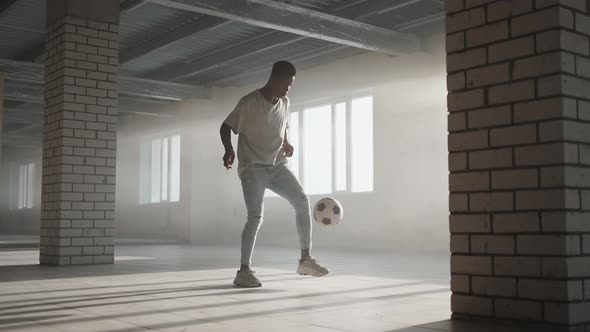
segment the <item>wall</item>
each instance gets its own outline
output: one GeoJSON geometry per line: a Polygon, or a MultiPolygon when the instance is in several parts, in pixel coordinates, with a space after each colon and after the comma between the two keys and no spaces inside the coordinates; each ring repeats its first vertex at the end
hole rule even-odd
{"type": "MultiPolygon", "coordinates": [[[[396,58],[377,54],[365,54],[299,72],[290,96],[294,105],[312,104],[329,97],[345,97],[360,90],[370,90],[374,97],[374,193],[335,195],[345,208],[345,221],[333,229],[314,227],[314,248],[369,249],[404,251],[448,252],[446,117],[446,96],[443,35],[435,35],[424,44],[426,52],[396,58]]],[[[116,207],[118,236],[135,237],[190,240],[193,244],[238,245],[246,213],[236,169],[226,171],[221,160],[223,150],[219,137],[219,126],[241,96],[261,86],[264,82],[240,88],[214,88],[210,100],[188,100],[162,110],[175,116],[165,118],[136,115],[121,122],[118,130],[116,207]],[[139,205],[139,144],[141,136],[177,128],[181,128],[181,198],[179,203],[139,205]]],[[[265,217],[258,244],[265,246],[285,246],[298,249],[293,210],[286,201],[278,197],[266,198],[265,217]]],[[[311,196],[313,205],[321,196],[311,196]]]]}
{"type": "MultiPolygon", "coordinates": [[[[443,54],[436,51],[397,58],[374,54],[366,54],[309,70],[299,72],[290,96],[294,105],[347,95],[356,91],[370,89],[374,97],[374,193],[331,195],[341,201],[346,211],[343,223],[332,229],[314,227],[315,248],[370,249],[403,251],[446,252],[448,247],[448,213],[446,123],[446,92],[443,54]],[[420,242],[415,242],[419,234],[420,242]]],[[[192,243],[234,245],[238,244],[246,213],[239,181],[235,170],[226,171],[221,162],[223,151],[218,135],[219,126],[241,96],[257,88],[261,84],[237,89],[221,89],[215,91],[212,102],[200,112],[194,112],[193,132],[193,189],[191,220],[192,243]]],[[[270,197],[265,200],[265,219],[258,241],[258,245],[297,247],[297,242],[293,210],[283,198],[270,197]]],[[[312,204],[325,195],[311,197],[312,204]]],[[[188,108],[198,105],[187,103],[188,108]]]]}
{"type": "Polygon", "coordinates": [[[40,225],[40,210],[41,188],[41,149],[35,149],[26,150],[16,149],[8,149],[4,148],[2,152],[2,160],[0,164],[0,196],[0,234],[38,234],[40,225]],[[11,166],[31,162],[35,162],[35,181],[34,185],[35,191],[32,208],[16,209],[10,209],[9,205],[10,201],[11,166]]]}
{"type": "MultiPolygon", "coordinates": [[[[143,137],[178,129],[178,120],[173,117],[133,116],[120,125],[118,136],[116,211],[117,219],[117,233],[121,237],[166,239],[186,241],[190,240],[190,222],[189,218],[191,193],[190,180],[192,172],[190,168],[190,146],[184,138],[191,134],[181,127],[181,173],[180,202],[148,204],[139,204],[139,192],[140,146],[143,137]]],[[[178,114],[177,107],[173,107],[166,110],[172,114],[178,114]]]]}

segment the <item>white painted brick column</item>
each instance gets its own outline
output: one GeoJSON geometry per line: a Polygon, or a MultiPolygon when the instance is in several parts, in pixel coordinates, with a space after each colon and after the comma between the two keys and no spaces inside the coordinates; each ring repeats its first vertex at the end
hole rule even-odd
{"type": "Polygon", "coordinates": [[[81,264],[101,264],[114,262],[115,214],[115,187],[118,45],[118,25],[77,17],[65,16],[56,19],[48,27],[47,49],[48,53],[45,71],[45,111],[44,115],[40,263],[54,265],[81,264]]]}
{"type": "Polygon", "coordinates": [[[448,129],[450,205],[452,313],[456,319],[491,318],[570,331],[590,331],[590,3],[586,0],[517,0],[509,1],[447,0],[448,129]]]}

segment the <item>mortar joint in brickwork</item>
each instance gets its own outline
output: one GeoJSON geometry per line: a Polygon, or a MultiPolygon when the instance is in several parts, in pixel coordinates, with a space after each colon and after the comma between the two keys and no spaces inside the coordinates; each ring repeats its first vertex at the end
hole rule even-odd
{"type": "MultiPolygon", "coordinates": [[[[492,255],[491,258],[491,275],[494,276],[495,276],[495,256],[492,255]]],[[[491,223],[492,225],[493,225],[493,223],[491,223]]],[[[492,227],[494,226],[492,226],[490,226],[492,227]]],[[[493,232],[492,233],[493,235],[493,232]]]]}

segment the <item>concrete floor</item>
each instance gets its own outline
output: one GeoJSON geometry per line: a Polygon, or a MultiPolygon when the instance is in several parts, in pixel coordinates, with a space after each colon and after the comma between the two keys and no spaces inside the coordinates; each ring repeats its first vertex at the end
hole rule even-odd
{"type": "Polygon", "coordinates": [[[263,288],[251,289],[235,288],[232,284],[239,255],[238,248],[204,247],[173,245],[127,246],[116,247],[116,265],[46,267],[37,265],[39,252],[35,249],[5,248],[0,251],[0,331],[107,331],[124,332],[147,331],[286,331],[328,332],[333,331],[367,332],[374,331],[419,332],[454,331],[522,331],[509,327],[450,321],[448,256],[413,257],[384,254],[324,251],[313,253],[319,260],[331,268],[332,272],[329,276],[318,278],[296,275],[295,271],[298,252],[294,250],[266,248],[256,248],[254,268],[263,283],[263,288]]]}
{"type": "MultiPolygon", "coordinates": [[[[0,234],[0,250],[6,248],[38,248],[40,240],[39,235],[6,234],[0,234]]],[[[139,238],[118,238],[114,239],[117,246],[122,245],[133,245],[176,244],[185,244],[180,241],[176,240],[148,239],[139,238]]]]}

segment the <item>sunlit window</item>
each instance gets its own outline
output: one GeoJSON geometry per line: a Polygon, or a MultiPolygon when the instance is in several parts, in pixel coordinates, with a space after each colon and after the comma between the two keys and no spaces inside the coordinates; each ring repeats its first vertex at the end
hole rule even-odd
{"type": "Polygon", "coordinates": [[[335,187],[336,191],[343,191],[347,189],[347,130],[346,103],[339,103],[334,106],[335,125],[334,132],[335,141],[334,143],[335,163],[335,187]]]}
{"type": "Polygon", "coordinates": [[[303,180],[307,194],[317,194],[330,193],[332,190],[332,132],[331,105],[327,105],[318,107],[306,109],[303,114],[303,119],[304,123],[303,130],[303,138],[304,150],[302,151],[304,160],[303,169],[303,180]]]}
{"type": "Polygon", "coordinates": [[[14,165],[11,169],[10,200],[9,204],[11,209],[19,209],[32,208],[34,203],[35,177],[35,163],[30,162],[28,163],[14,165]]]}
{"type": "Polygon", "coordinates": [[[165,202],[175,202],[179,201],[180,195],[180,135],[169,135],[168,136],[150,137],[145,137],[142,141],[140,151],[140,175],[139,202],[143,204],[165,202]]]}
{"type": "Polygon", "coordinates": [[[358,192],[373,191],[373,111],[373,102],[372,97],[364,97],[366,98],[353,99],[351,105],[351,182],[351,191],[358,192]]]}
{"type": "Polygon", "coordinates": [[[299,132],[299,112],[294,112],[290,114],[290,121],[288,133],[288,138],[289,142],[294,148],[295,152],[289,161],[289,167],[294,174],[297,175],[299,174],[300,164],[300,160],[299,156],[300,148],[299,139],[300,141],[299,132]]]}
{"type": "Polygon", "coordinates": [[[325,194],[337,192],[373,192],[373,96],[364,97],[345,99],[331,103],[299,109],[291,113],[289,133],[290,143],[295,147],[295,153],[289,162],[289,169],[299,178],[308,194],[325,194]]]}

